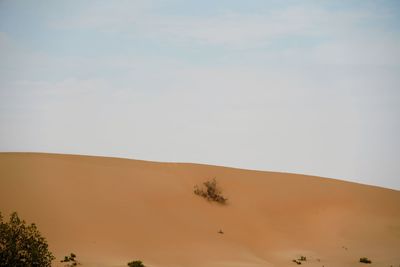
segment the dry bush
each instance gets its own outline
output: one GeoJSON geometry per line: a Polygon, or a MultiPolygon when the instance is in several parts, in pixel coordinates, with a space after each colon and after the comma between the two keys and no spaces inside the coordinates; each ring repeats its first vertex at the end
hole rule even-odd
{"type": "Polygon", "coordinates": [[[204,182],[202,187],[200,187],[196,185],[194,188],[194,193],[197,195],[207,199],[208,200],[217,202],[221,204],[226,204],[227,200],[222,194],[222,191],[217,184],[216,178],[212,178],[214,179],[204,182]]]}
{"type": "Polygon", "coordinates": [[[362,257],[361,259],[360,257],[360,262],[363,263],[369,264],[373,262],[366,257],[362,257]]]}
{"type": "Polygon", "coordinates": [[[66,263],[65,267],[73,267],[81,264],[76,260],[76,254],[72,253],[71,252],[69,256],[65,256],[63,260],[59,261],[65,263],[66,263]]]}
{"type": "Polygon", "coordinates": [[[141,261],[137,260],[130,262],[127,264],[129,267],[145,267],[145,266],[141,261]]]}

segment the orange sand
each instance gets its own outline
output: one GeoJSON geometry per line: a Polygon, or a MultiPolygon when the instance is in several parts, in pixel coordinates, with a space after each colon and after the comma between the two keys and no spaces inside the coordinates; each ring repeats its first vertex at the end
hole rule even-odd
{"type": "Polygon", "coordinates": [[[398,267],[400,263],[400,191],[392,190],[331,179],[301,175],[254,171],[195,164],[161,163],[112,158],[34,153],[0,153],[0,210],[7,221],[9,212],[15,211],[28,222],[35,222],[57,258],[53,266],[62,266],[58,261],[70,252],[76,253],[83,266],[125,266],[128,261],[140,259],[149,267],[237,267],[298,266],[291,260],[304,255],[308,259],[302,266],[388,266],[398,267]],[[217,179],[229,201],[226,206],[208,202],[193,194],[193,186],[213,177],[217,179]],[[358,262],[360,257],[368,257],[374,263],[367,265],[358,262]],[[217,233],[221,228],[225,234],[217,233]]]}

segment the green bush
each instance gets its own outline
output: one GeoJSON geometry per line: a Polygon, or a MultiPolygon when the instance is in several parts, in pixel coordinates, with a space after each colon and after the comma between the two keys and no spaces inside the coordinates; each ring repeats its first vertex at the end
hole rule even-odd
{"type": "Polygon", "coordinates": [[[200,188],[196,185],[194,188],[194,192],[195,194],[205,198],[210,201],[214,201],[222,204],[226,204],[227,198],[223,197],[222,195],[222,191],[217,184],[217,182],[215,178],[212,179],[203,183],[203,187],[201,188],[200,188]]]}
{"type": "Polygon", "coordinates": [[[129,262],[127,265],[130,267],[145,267],[141,261],[137,260],[135,261],[129,262]]]}
{"type": "Polygon", "coordinates": [[[362,257],[361,259],[360,257],[360,262],[363,263],[369,264],[373,262],[366,257],[362,257]]]}
{"type": "Polygon", "coordinates": [[[33,267],[51,267],[51,261],[55,259],[51,252],[48,250],[48,246],[45,238],[42,237],[35,224],[27,225],[25,221],[21,220],[18,216],[16,212],[15,212],[10,215],[9,222],[4,222],[0,212],[0,266],[33,267]]]}

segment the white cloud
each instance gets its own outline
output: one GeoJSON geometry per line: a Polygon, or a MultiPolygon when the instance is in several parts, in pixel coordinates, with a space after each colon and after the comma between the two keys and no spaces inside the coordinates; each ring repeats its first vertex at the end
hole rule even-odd
{"type": "Polygon", "coordinates": [[[107,1],[100,3],[80,6],[80,8],[68,16],[60,18],[54,21],[49,21],[49,26],[52,27],[62,29],[72,29],[76,28],[87,29],[98,29],[108,31],[118,31],[127,29],[137,22],[144,19],[153,6],[153,1],[135,0],[131,1],[127,0],[122,0],[117,3],[112,3],[107,1]]]}
{"type": "Polygon", "coordinates": [[[316,61],[325,64],[348,65],[357,65],[361,66],[370,65],[376,66],[391,65],[400,65],[400,38],[392,37],[388,36],[383,33],[373,33],[370,35],[357,38],[351,37],[349,35],[348,39],[343,39],[332,41],[328,43],[322,44],[316,47],[313,53],[316,61]]]}
{"type": "Polygon", "coordinates": [[[274,41],[282,39],[287,42],[291,42],[290,38],[308,38],[313,42],[321,42],[318,38],[334,40],[344,32],[356,32],[360,30],[363,22],[374,19],[380,19],[379,15],[367,9],[355,11],[338,11],[326,10],[321,6],[301,5],[272,9],[265,13],[248,14],[233,12],[227,12],[206,16],[191,16],[156,14],[151,4],[144,4],[140,2],[129,2],[124,5],[106,5],[92,7],[74,17],[65,18],[52,22],[52,26],[60,28],[80,28],[116,32],[138,38],[150,38],[162,42],[170,42],[180,45],[215,45],[238,49],[244,49],[267,46],[274,41]]]}
{"type": "Polygon", "coordinates": [[[395,15],[391,11],[381,7],[377,12],[373,12],[370,5],[365,5],[364,9],[352,10],[328,10],[321,5],[307,6],[302,5],[289,6],[285,8],[273,9],[263,13],[249,14],[233,12],[227,12],[206,16],[188,16],[156,14],[151,3],[135,2],[130,2],[123,5],[104,5],[91,8],[75,17],[66,18],[52,23],[58,27],[79,28],[93,29],[105,32],[110,31],[136,39],[151,41],[156,43],[187,47],[222,47],[228,50],[235,49],[249,51],[254,55],[252,61],[263,59],[271,64],[279,64],[284,61],[288,63],[334,65],[400,65],[400,36],[386,30],[378,25],[384,21],[389,21],[395,15]]]}

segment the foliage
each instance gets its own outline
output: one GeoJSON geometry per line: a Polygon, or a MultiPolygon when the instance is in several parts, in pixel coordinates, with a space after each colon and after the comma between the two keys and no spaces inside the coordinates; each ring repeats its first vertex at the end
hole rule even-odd
{"type": "Polygon", "coordinates": [[[297,259],[293,259],[292,261],[297,264],[300,265],[302,264],[302,261],[306,261],[307,260],[305,256],[299,256],[301,257],[297,259]]]}
{"type": "Polygon", "coordinates": [[[293,259],[292,261],[297,264],[300,265],[302,264],[300,260],[297,259],[293,259]]]}
{"type": "Polygon", "coordinates": [[[15,212],[10,215],[9,222],[4,222],[0,212],[0,266],[36,267],[51,267],[51,261],[55,259],[51,252],[49,251],[46,239],[42,237],[35,224],[27,225],[25,221],[19,218],[16,212],[15,212]]]}
{"type": "Polygon", "coordinates": [[[212,179],[203,183],[203,187],[201,188],[200,188],[196,185],[194,188],[194,192],[195,194],[205,198],[210,201],[214,201],[222,204],[226,204],[227,198],[226,199],[223,195],[222,197],[222,191],[217,184],[217,182],[215,178],[212,179]]]}
{"type": "Polygon", "coordinates": [[[71,267],[76,266],[80,264],[76,259],[76,255],[74,253],[70,253],[70,255],[69,256],[65,256],[63,260],[60,261],[63,262],[68,263],[68,264],[64,266],[69,267],[71,267]]]}
{"type": "Polygon", "coordinates": [[[360,257],[360,262],[363,263],[369,264],[373,262],[366,257],[362,257],[361,259],[360,257]]]}
{"type": "Polygon", "coordinates": [[[145,267],[141,261],[137,260],[135,261],[129,262],[127,265],[130,267],[145,267]]]}

